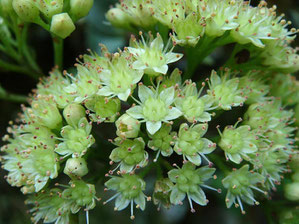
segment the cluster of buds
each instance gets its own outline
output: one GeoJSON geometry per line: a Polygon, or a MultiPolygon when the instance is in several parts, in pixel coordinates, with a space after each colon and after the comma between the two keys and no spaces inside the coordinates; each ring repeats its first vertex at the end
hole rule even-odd
{"type": "Polygon", "coordinates": [[[58,0],[38,0],[40,1],[32,0],[5,0],[1,2],[1,11],[8,17],[18,17],[21,21],[39,24],[41,26],[59,37],[64,38],[68,37],[75,29],[74,23],[81,18],[87,16],[89,12],[93,5],[93,0],[72,0],[68,1],[58,0]]]}
{"type": "MultiPolygon", "coordinates": [[[[212,186],[215,172],[224,172],[225,178],[221,181],[227,190],[226,203],[229,208],[233,203],[244,211],[242,201],[249,204],[258,204],[252,189],[264,193],[268,191],[281,181],[283,173],[288,171],[287,161],[297,154],[293,133],[296,128],[292,126],[294,122],[292,111],[284,108],[281,99],[270,96],[275,93],[276,83],[269,84],[269,75],[277,77],[277,73],[260,71],[236,72],[224,67],[212,72],[210,76],[198,85],[190,79],[182,81],[181,73],[177,68],[169,75],[169,64],[176,62],[182,58],[182,54],[173,52],[175,44],[171,45],[172,38],[179,38],[184,35],[176,33],[165,43],[159,34],[155,37],[150,32],[146,41],[141,32],[141,42],[132,36],[130,46],[111,54],[104,45],[100,55],[92,52],[88,55],[80,56],[75,66],[78,72],[74,75],[54,70],[49,77],[41,81],[35,91],[28,107],[23,106],[23,113],[8,129],[8,134],[4,138],[8,143],[1,148],[5,155],[1,158],[4,169],[8,171],[7,180],[12,186],[22,187],[23,193],[31,193],[28,203],[33,205],[33,220],[63,224],[68,223],[70,215],[78,212],[83,207],[87,213],[96,206],[96,192],[93,183],[97,182],[98,174],[93,173],[94,169],[88,169],[95,163],[110,160],[106,175],[105,190],[117,191],[113,196],[106,200],[105,204],[115,199],[115,210],[119,211],[129,206],[131,210],[131,218],[134,219],[134,204],[143,211],[151,197],[145,196],[146,184],[146,176],[154,166],[158,176],[153,193],[154,204],[168,208],[173,205],[183,204],[184,200],[188,201],[191,211],[194,212],[193,202],[202,206],[207,205],[208,199],[202,188],[222,192],[212,186]],[[218,119],[222,112],[230,111],[245,104],[249,105],[243,119],[239,119],[235,125],[225,127],[222,134],[218,126],[219,136],[210,121],[218,119]],[[105,141],[104,136],[98,136],[98,128],[110,125],[114,128],[116,138],[105,141]],[[116,145],[108,157],[103,159],[104,151],[99,145],[116,145]],[[57,177],[68,179],[69,185],[52,184],[57,177]],[[168,161],[173,154],[182,163],[181,167],[176,164],[170,165],[168,161]],[[228,172],[226,167],[241,164],[241,168],[228,172]],[[217,150],[217,143],[224,152],[217,150]],[[227,163],[223,162],[220,156],[227,159],[227,163]],[[151,150],[158,152],[154,157],[151,150]]],[[[268,31],[275,28],[276,37],[262,33],[251,36],[250,32],[264,31],[263,26],[276,18],[266,16],[269,12],[274,13],[274,9],[267,9],[264,2],[254,9],[241,1],[170,1],[165,5],[158,1],[125,1],[107,13],[114,19],[128,19],[126,26],[151,26],[158,21],[165,23],[176,31],[180,30],[191,31],[192,22],[200,20],[200,33],[213,37],[224,36],[227,31],[233,34],[229,37],[242,44],[251,43],[261,48],[284,33],[284,37],[291,38],[284,28],[279,29],[279,19],[268,31]],[[246,16],[253,17],[249,31],[244,28],[246,16]],[[232,16],[227,22],[224,16],[232,16]],[[212,10],[220,10],[218,14],[212,10]]],[[[188,43],[196,41],[197,37],[193,36],[188,43]]]]}
{"type": "Polygon", "coordinates": [[[270,8],[267,7],[266,1],[260,1],[259,5],[255,7],[250,5],[250,1],[240,0],[204,0],[200,1],[180,0],[168,0],[163,2],[156,0],[121,0],[119,4],[112,8],[107,12],[106,17],[112,25],[119,27],[128,29],[141,28],[150,30],[158,24],[162,24],[168,29],[172,31],[172,35],[173,41],[182,46],[193,46],[206,47],[203,45],[214,45],[205,48],[207,49],[235,42],[241,45],[248,44],[250,49],[257,53],[257,62],[262,66],[266,66],[270,69],[291,72],[298,70],[299,62],[299,57],[295,50],[290,46],[290,42],[295,39],[295,34],[299,31],[294,28],[288,30],[288,26],[292,23],[283,19],[284,15],[278,16],[275,5],[270,8]]]}

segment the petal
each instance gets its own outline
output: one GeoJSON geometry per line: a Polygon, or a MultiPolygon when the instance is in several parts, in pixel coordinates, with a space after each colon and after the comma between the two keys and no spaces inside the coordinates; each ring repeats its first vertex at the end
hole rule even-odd
{"type": "Polygon", "coordinates": [[[170,197],[170,201],[171,203],[176,205],[183,201],[185,199],[186,195],[186,193],[179,191],[177,187],[174,187],[171,192],[170,197]]]}
{"type": "Polygon", "coordinates": [[[150,47],[152,49],[158,49],[162,51],[164,47],[164,45],[162,37],[159,35],[151,42],[150,47]]]}
{"type": "Polygon", "coordinates": [[[210,80],[211,82],[211,86],[214,87],[220,84],[221,84],[221,79],[220,78],[214,70],[213,69],[210,80]]]}
{"type": "Polygon", "coordinates": [[[120,171],[123,172],[128,173],[132,171],[134,167],[134,165],[129,165],[123,162],[121,162],[120,165],[120,171]]]}
{"type": "Polygon", "coordinates": [[[153,67],[153,69],[155,72],[160,73],[165,75],[167,73],[168,69],[168,65],[166,64],[164,65],[163,65],[159,67],[153,67]]]}
{"type": "Polygon", "coordinates": [[[121,178],[119,177],[114,177],[112,178],[106,182],[105,181],[105,185],[108,189],[113,190],[118,190],[120,182],[121,182],[121,178]]]}
{"type": "Polygon", "coordinates": [[[137,48],[127,47],[127,49],[128,49],[130,53],[134,54],[136,56],[140,56],[140,55],[145,53],[145,50],[143,49],[137,48]]]}
{"type": "Polygon", "coordinates": [[[169,106],[173,103],[174,99],[174,97],[175,91],[173,87],[168,87],[170,88],[167,88],[160,92],[162,93],[159,94],[159,98],[164,102],[165,102],[166,105],[169,106]]]}
{"type": "Polygon", "coordinates": [[[146,201],[145,200],[145,195],[142,193],[140,193],[137,198],[134,199],[134,202],[138,205],[139,205],[141,210],[143,211],[145,208],[146,201]]]}
{"type": "Polygon", "coordinates": [[[180,173],[178,169],[173,169],[169,171],[168,174],[169,179],[174,183],[176,183],[177,179],[177,177],[179,174],[180,173]]]}
{"type": "Polygon", "coordinates": [[[115,207],[116,207],[118,211],[120,211],[127,207],[129,204],[130,202],[131,201],[125,198],[121,195],[119,195],[116,199],[115,203],[115,207]]]}
{"type": "Polygon", "coordinates": [[[204,141],[204,146],[200,151],[201,153],[208,154],[212,152],[216,149],[216,145],[211,141],[209,139],[203,138],[202,139],[203,143],[204,141]]]}
{"type": "Polygon", "coordinates": [[[196,173],[198,174],[196,175],[199,175],[201,179],[201,181],[206,181],[212,178],[212,175],[215,173],[216,169],[214,168],[210,168],[207,166],[203,166],[205,167],[202,167],[198,169],[197,169],[196,173]]]}
{"type": "Polygon", "coordinates": [[[183,57],[183,54],[170,52],[168,54],[167,52],[165,56],[166,58],[167,64],[175,62],[179,60],[183,57]]]}
{"type": "Polygon", "coordinates": [[[117,96],[120,100],[124,101],[128,101],[127,100],[131,92],[131,89],[130,88],[125,91],[127,92],[117,94],[117,96]]]}
{"type": "Polygon", "coordinates": [[[132,107],[126,111],[127,114],[136,119],[140,119],[144,118],[143,114],[142,113],[142,107],[140,106],[135,106],[133,107],[132,107]]]}
{"type": "Polygon", "coordinates": [[[228,190],[226,197],[226,204],[227,208],[230,208],[234,202],[235,200],[235,198],[233,194],[230,194],[232,193],[228,190]]]}
{"type": "Polygon", "coordinates": [[[144,64],[145,63],[139,60],[138,60],[136,61],[132,64],[133,69],[144,70],[148,67],[144,64]]]}
{"type": "Polygon", "coordinates": [[[206,122],[211,121],[211,114],[207,112],[205,112],[203,113],[195,119],[198,121],[201,122],[206,122]]]}
{"type": "Polygon", "coordinates": [[[196,156],[186,156],[189,161],[198,166],[201,164],[201,156],[198,154],[194,155],[196,156]]]}
{"type": "Polygon", "coordinates": [[[168,113],[164,119],[166,121],[173,120],[181,116],[182,114],[182,112],[178,109],[175,107],[171,107],[173,108],[169,109],[168,113]]]}
{"type": "Polygon", "coordinates": [[[101,96],[108,96],[113,95],[113,93],[110,88],[111,87],[106,86],[102,87],[102,88],[98,90],[97,94],[101,96]]]}
{"type": "Polygon", "coordinates": [[[149,88],[144,85],[140,85],[138,89],[138,96],[141,102],[143,103],[148,99],[151,97],[154,98],[155,96],[154,92],[149,88]]]}
{"type": "Polygon", "coordinates": [[[207,200],[205,194],[201,188],[199,186],[198,191],[190,193],[189,194],[190,198],[195,202],[200,205],[205,206],[207,204],[207,200]]]}
{"type": "Polygon", "coordinates": [[[237,164],[241,164],[240,163],[242,160],[241,156],[239,155],[241,154],[236,154],[238,153],[234,154],[227,154],[227,155],[231,161],[232,161],[237,164]]]}
{"type": "Polygon", "coordinates": [[[159,121],[155,122],[149,121],[146,122],[146,127],[148,132],[153,135],[154,134],[160,129],[162,125],[161,121],[159,121]]]}

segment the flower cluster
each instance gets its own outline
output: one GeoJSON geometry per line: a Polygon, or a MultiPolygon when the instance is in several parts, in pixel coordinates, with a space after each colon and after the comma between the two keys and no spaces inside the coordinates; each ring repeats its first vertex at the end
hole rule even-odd
{"type": "MultiPolygon", "coordinates": [[[[281,16],[277,16],[276,5],[268,9],[266,1],[261,1],[257,7],[251,6],[248,1],[240,0],[220,0],[198,1],[182,0],[168,1],[122,0],[116,6],[107,12],[106,17],[113,25],[118,27],[134,29],[134,27],[141,27],[149,30],[159,23],[163,24],[167,29],[172,30],[172,35],[173,41],[182,46],[196,46],[205,47],[204,44],[214,41],[213,46],[220,46],[229,43],[235,42],[241,45],[249,44],[251,49],[258,54],[256,62],[261,66],[266,66],[270,69],[288,72],[293,72],[299,69],[299,57],[295,49],[289,45],[298,31],[294,27],[289,31],[287,27],[292,23],[287,21],[281,16]]],[[[205,49],[209,50],[210,46],[205,49]]]]}
{"type": "Polygon", "coordinates": [[[59,37],[64,38],[68,37],[75,29],[74,23],[81,18],[87,16],[89,12],[93,5],[93,0],[87,0],[83,1],[79,0],[72,0],[65,2],[62,0],[42,0],[38,1],[32,0],[6,0],[1,2],[1,6],[3,13],[9,16],[14,17],[16,14],[21,21],[35,23],[48,30],[59,37]]]}

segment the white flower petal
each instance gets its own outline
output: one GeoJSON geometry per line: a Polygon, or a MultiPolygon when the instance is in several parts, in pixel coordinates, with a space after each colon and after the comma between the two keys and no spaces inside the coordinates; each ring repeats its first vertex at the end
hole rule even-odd
{"type": "Polygon", "coordinates": [[[149,88],[144,85],[139,85],[138,92],[138,96],[141,102],[144,103],[147,99],[151,97],[154,98],[155,96],[154,92],[149,88]]]}
{"type": "Polygon", "coordinates": [[[178,109],[175,107],[171,107],[173,108],[169,109],[167,116],[163,119],[166,121],[168,121],[173,120],[181,116],[182,114],[182,112],[178,109]]]}
{"type": "Polygon", "coordinates": [[[164,102],[165,102],[166,105],[169,106],[174,102],[174,99],[175,91],[173,87],[170,87],[165,89],[159,94],[159,98],[164,102]]]}
{"type": "Polygon", "coordinates": [[[140,119],[144,118],[142,111],[142,107],[140,106],[136,106],[132,107],[126,111],[127,114],[136,119],[140,119]]]}
{"type": "Polygon", "coordinates": [[[175,62],[179,60],[183,57],[183,54],[178,53],[168,52],[168,54],[167,52],[165,56],[166,58],[166,62],[167,64],[175,62]]]}
{"type": "Polygon", "coordinates": [[[169,65],[165,64],[159,67],[153,67],[153,70],[158,73],[165,74],[166,74],[168,70],[168,66],[169,65]]]}
{"type": "Polygon", "coordinates": [[[155,122],[149,121],[146,122],[146,127],[148,132],[153,135],[154,134],[160,129],[162,125],[161,121],[159,121],[155,122]]]}

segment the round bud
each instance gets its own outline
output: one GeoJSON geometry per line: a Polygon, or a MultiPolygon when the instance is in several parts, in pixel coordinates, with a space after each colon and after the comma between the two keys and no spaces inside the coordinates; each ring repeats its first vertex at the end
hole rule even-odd
{"type": "Polygon", "coordinates": [[[63,113],[63,115],[68,124],[77,127],[78,125],[78,121],[79,123],[80,119],[86,116],[85,108],[82,105],[74,103],[72,104],[70,104],[64,108],[63,113]]]}
{"type": "Polygon", "coordinates": [[[1,0],[0,2],[0,6],[2,10],[3,13],[5,14],[9,14],[14,13],[14,10],[12,4],[13,0],[1,0]]]}
{"type": "Polygon", "coordinates": [[[74,176],[78,177],[82,177],[85,176],[88,172],[87,164],[85,160],[86,159],[80,158],[71,158],[67,160],[64,170],[64,173],[70,177],[74,177],[74,176]]]}
{"type": "Polygon", "coordinates": [[[70,35],[75,29],[75,26],[72,20],[68,14],[69,13],[60,13],[62,14],[57,14],[52,17],[52,20],[50,30],[51,32],[64,39],[70,35]]]}
{"type": "Polygon", "coordinates": [[[106,18],[113,26],[123,28],[129,27],[129,23],[130,19],[125,12],[118,8],[111,8],[106,14],[106,18]]]}
{"type": "Polygon", "coordinates": [[[77,20],[83,17],[87,16],[93,5],[93,0],[70,0],[70,14],[74,20],[77,20]]]}
{"type": "Polygon", "coordinates": [[[299,201],[299,182],[293,182],[295,183],[290,183],[285,186],[285,194],[286,198],[292,201],[299,201]]]}
{"type": "Polygon", "coordinates": [[[13,8],[19,17],[23,20],[27,22],[35,22],[39,17],[39,9],[35,6],[31,0],[13,0],[12,7],[13,5],[13,8]]]}
{"type": "Polygon", "coordinates": [[[57,14],[62,13],[63,9],[63,0],[40,0],[35,3],[39,5],[38,6],[41,12],[48,18],[53,18],[51,17],[57,14]]]}
{"type": "Polygon", "coordinates": [[[124,114],[116,121],[116,125],[117,129],[116,133],[119,137],[126,138],[133,138],[137,137],[140,129],[140,122],[137,120],[126,114],[124,114]]]}

